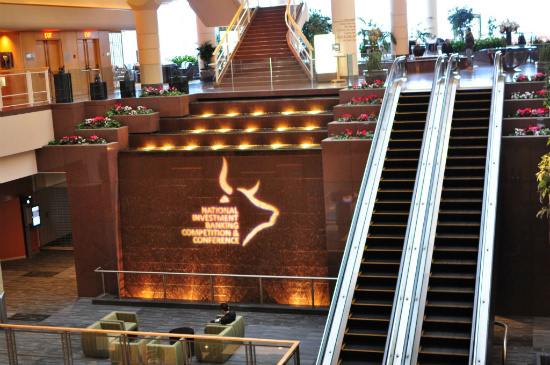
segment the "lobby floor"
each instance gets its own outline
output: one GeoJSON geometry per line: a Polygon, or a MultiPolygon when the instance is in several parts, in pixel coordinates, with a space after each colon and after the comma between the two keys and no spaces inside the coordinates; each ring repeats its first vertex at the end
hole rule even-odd
{"type": "MultiPolygon", "coordinates": [[[[32,260],[23,259],[4,262],[1,264],[7,305],[8,323],[47,326],[84,328],[114,310],[131,311],[137,312],[140,323],[140,329],[144,331],[166,332],[175,327],[187,326],[194,328],[197,334],[204,334],[204,325],[216,316],[217,311],[202,309],[100,305],[92,304],[92,298],[77,298],[74,262],[72,251],[47,251],[37,253],[32,260]]],[[[301,340],[300,349],[301,364],[308,365],[314,364],[324,328],[326,315],[294,314],[287,314],[263,312],[239,312],[245,318],[246,337],[285,340],[301,340]]],[[[536,317],[496,317],[509,325],[508,352],[508,365],[534,365],[536,353],[550,353],[550,318],[536,317]]],[[[493,353],[495,364],[500,362],[503,330],[496,326],[493,353]]],[[[0,351],[4,350],[5,342],[0,340],[0,351]]]]}

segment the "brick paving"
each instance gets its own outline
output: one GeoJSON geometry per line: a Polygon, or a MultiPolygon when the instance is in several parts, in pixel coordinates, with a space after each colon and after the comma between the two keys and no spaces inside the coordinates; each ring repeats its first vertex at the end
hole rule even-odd
{"type": "MultiPolygon", "coordinates": [[[[215,317],[217,311],[206,309],[173,308],[141,306],[124,306],[92,304],[92,298],[78,298],[77,294],[73,256],[71,251],[42,251],[31,260],[19,260],[9,261],[1,263],[9,324],[20,324],[84,328],[114,310],[137,312],[141,331],[167,332],[172,328],[184,326],[192,327],[197,334],[203,334],[205,324],[215,317]]],[[[314,364],[324,328],[326,316],[315,314],[291,314],[238,311],[244,317],[246,328],[245,337],[285,340],[299,340],[301,364],[309,365],[314,364]]],[[[496,317],[509,325],[508,352],[508,365],[535,365],[536,353],[550,353],[550,318],[534,317],[496,317]]],[[[40,352],[57,341],[59,336],[36,336],[27,333],[26,338],[30,344],[30,349],[40,352]]],[[[496,327],[493,352],[493,364],[500,364],[501,358],[503,329],[496,327]]],[[[74,337],[73,348],[77,354],[79,344],[79,339],[74,337]]],[[[5,352],[5,340],[0,342],[0,352],[5,352]]],[[[0,353],[0,364],[7,363],[4,357],[0,353]]],[[[89,361],[80,363],[110,363],[89,361]]],[[[55,349],[48,352],[55,355],[55,349]]],[[[53,364],[57,362],[45,361],[53,364]]]]}

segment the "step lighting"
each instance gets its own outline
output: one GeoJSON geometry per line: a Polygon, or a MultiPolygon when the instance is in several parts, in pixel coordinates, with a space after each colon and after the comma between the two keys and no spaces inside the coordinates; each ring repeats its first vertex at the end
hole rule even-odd
{"type": "Polygon", "coordinates": [[[264,112],[255,112],[251,115],[255,116],[259,116],[265,114],[264,112]]]}
{"type": "Polygon", "coordinates": [[[230,129],[219,129],[218,131],[222,133],[226,133],[232,130],[230,129]]]}
{"type": "Polygon", "coordinates": [[[164,146],[162,149],[166,151],[169,150],[173,149],[175,147],[171,146],[164,146]]]}
{"type": "Polygon", "coordinates": [[[257,129],[255,128],[249,128],[245,130],[245,132],[249,133],[252,132],[253,132],[257,129]]]}
{"type": "Polygon", "coordinates": [[[224,145],[216,145],[209,147],[213,150],[218,150],[225,147],[224,145]]]}
{"type": "Polygon", "coordinates": [[[189,150],[193,150],[197,148],[198,148],[198,146],[192,145],[188,146],[187,147],[186,145],[185,150],[191,151],[189,150]]]}
{"type": "Polygon", "coordinates": [[[226,116],[231,117],[237,116],[239,114],[237,113],[228,113],[230,114],[226,114],[226,116]]]}
{"type": "Polygon", "coordinates": [[[313,145],[306,143],[301,145],[300,146],[300,147],[305,148],[309,148],[313,145]]]}
{"type": "Polygon", "coordinates": [[[240,144],[239,149],[244,150],[242,149],[247,149],[251,147],[250,145],[241,145],[240,144]]]}
{"type": "Polygon", "coordinates": [[[202,129],[196,129],[198,130],[194,130],[193,133],[200,134],[198,133],[202,133],[206,130],[202,129]]]}
{"type": "Polygon", "coordinates": [[[284,115],[290,115],[296,113],[293,111],[286,111],[281,113],[284,115]]]}
{"type": "Polygon", "coordinates": [[[304,130],[309,131],[311,131],[317,128],[318,127],[312,126],[307,126],[309,127],[305,127],[304,130]]]}
{"type": "Polygon", "coordinates": [[[287,127],[280,127],[275,130],[279,131],[283,131],[287,130],[287,127]]]}
{"type": "Polygon", "coordinates": [[[282,144],[273,144],[272,143],[271,148],[276,149],[280,148],[281,146],[282,148],[282,144]]]}
{"type": "Polygon", "coordinates": [[[322,112],[321,110],[313,110],[311,111],[307,112],[310,114],[318,114],[322,112]]]}
{"type": "Polygon", "coordinates": [[[200,117],[206,118],[210,117],[214,114],[209,113],[205,113],[207,114],[204,114],[200,117]]]}
{"type": "Polygon", "coordinates": [[[153,150],[154,149],[156,148],[153,146],[148,146],[144,148],[144,150],[149,151],[153,150]]]}

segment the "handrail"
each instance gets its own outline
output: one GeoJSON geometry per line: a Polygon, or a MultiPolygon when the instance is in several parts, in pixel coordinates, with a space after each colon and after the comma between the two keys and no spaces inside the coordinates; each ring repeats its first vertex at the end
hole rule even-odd
{"type": "Polygon", "coordinates": [[[244,32],[245,32],[250,24],[255,12],[259,8],[258,0],[255,0],[255,9],[253,14],[252,12],[251,3],[253,0],[243,0],[240,6],[234,16],[224,35],[221,39],[214,51],[214,60],[213,64],[215,68],[215,81],[217,85],[219,85],[230,64],[235,52],[242,40],[244,32]],[[237,32],[238,40],[233,48],[229,43],[229,39],[228,34],[233,31],[237,32]]]}
{"type": "Polygon", "coordinates": [[[493,83],[487,152],[483,201],[479,247],[475,297],[472,324],[472,339],[470,351],[470,363],[484,364],[487,356],[487,342],[489,337],[491,286],[493,265],[494,243],[499,172],[502,129],[502,123],[505,77],[502,73],[502,55],[500,51],[495,54],[493,74],[493,83]]]}
{"type": "Polygon", "coordinates": [[[345,318],[347,296],[348,292],[353,286],[351,282],[361,253],[364,246],[365,238],[368,233],[368,223],[372,214],[373,200],[373,194],[377,189],[382,166],[379,162],[383,161],[393,121],[398,97],[406,68],[406,57],[402,56],[395,59],[386,82],[386,92],[381,107],[374,137],[369,154],[350,229],[340,267],[338,277],[317,359],[315,364],[331,364],[334,357],[338,355],[338,341],[342,322],[345,318]]]}
{"type": "Polygon", "coordinates": [[[309,280],[311,285],[311,304],[312,308],[315,308],[315,304],[314,281],[334,281],[338,278],[328,277],[293,276],[252,275],[238,274],[222,274],[200,273],[165,272],[134,271],[112,270],[105,270],[100,266],[93,271],[97,273],[101,273],[102,277],[103,294],[106,294],[104,274],[107,273],[117,274],[117,280],[118,298],[121,299],[120,276],[122,274],[160,275],[162,276],[163,288],[163,297],[165,302],[167,297],[165,276],[197,276],[210,277],[211,295],[212,304],[215,302],[214,295],[213,277],[224,277],[247,278],[259,279],[260,302],[263,306],[263,300],[262,279],[293,280],[309,280]]]}
{"type": "MultiPolygon", "coordinates": [[[[159,336],[164,341],[171,339],[180,339],[184,346],[192,346],[195,340],[207,341],[213,343],[221,342],[226,343],[230,341],[250,347],[250,355],[256,357],[256,347],[261,346],[277,347],[285,350],[284,354],[276,364],[283,365],[294,355],[299,356],[299,349],[300,341],[267,339],[240,337],[226,337],[207,335],[198,335],[171,333],[135,331],[120,331],[65,327],[37,326],[6,324],[0,324],[0,328],[5,331],[7,343],[6,354],[11,363],[17,364],[18,358],[39,357],[45,359],[55,359],[57,363],[72,364],[74,360],[83,360],[75,357],[75,353],[70,350],[72,346],[71,336],[82,334],[95,334],[99,336],[120,336],[119,344],[124,351],[120,353],[126,354],[130,353],[130,344],[129,339],[141,336],[144,341],[158,341],[159,336]],[[60,334],[60,341],[56,343],[60,352],[53,355],[42,347],[35,353],[28,353],[32,350],[20,343],[29,339],[15,334],[23,332],[29,333],[60,334]]],[[[150,364],[149,360],[145,360],[139,364],[150,364]]],[[[252,364],[257,363],[251,359],[252,364]]],[[[300,364],[296,360],[294,364],[300,364]]]]}
{"type": "Polygon", "coordinates": [[[407,227],[396,291],[392,308],[389,335],[386,345],[384,364],[400,364],[406,356],[402,354],[406,351],[409,337],[414,337],[406,330],[414,325],[415,311],[418,302],[413,300],[419,274],[419,267],[422,263],[421,257],[425,252],[422,248],[424,242],[426,221],[430,219],[429,211],[431,207],[429,203],[434,171],[436,164],[438,142],[443,120],[441,116],[445,99],[445,92],[449,75],[444,72],[447,62],[447,55],[442,55],[437,58],[423,137],[422,144],[407,227]]]}
{"type": "Polygon", "coordinates": [[[4,73],[0,74],[0,112],[5,107],[13,108],[23,106],[29,106],[31,107],[39,103],[46,103],[51,104],[50,85],[50,80],[49,69],[45,68],[39,68],[38,71],[31,71],[31,69],[25,70],[21,70],[24,72],[17,71],[17,73],[4,73]],[[25,76],[25,81],[17,81],[21,84],[26,84],[26,92],[6,95],[7,94],[2,94],[2,88],[1,84],[6,83],[9,77],[16,77],[20,76],[25,76]],[[32,75],[36,75],[36,74],[44,76],[45,90],[40,89],[36,91],[34,89],[32,75]],[[3,99],[8,98],[20,97],[18,96],[26,96],[26,102],[15,104],[4,105],[3,99]],[[45,100],[35,100],[35,94],[42,94],[46,93],[45,100]]]}
{"type": "Polygon", "coordinates": [[[289,45],[309,75],[311,80],[313,81],[314,74],[313,67],[313,47],[302,32],[298,26],[290,12],[291,2],[296,10],[296,1],[298,1],[300,5],[304,5],[304,0],[288,0],[288,1],[285,13],[285,21],[288,28],[287,39],[289,45]]]}
{"type": "Polygon", "coordinates": [[[502,362],[502,365],[506,365],[507,361],[507,343],[508,331],[508,327],[506,323],[499,321],[495,321],[495,325],[497,325],[505,328],[505,332],[503,340],[502,362]]]}

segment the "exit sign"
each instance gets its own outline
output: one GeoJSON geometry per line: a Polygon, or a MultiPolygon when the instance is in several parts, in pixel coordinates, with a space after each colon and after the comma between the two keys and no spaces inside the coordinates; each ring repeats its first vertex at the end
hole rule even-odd
{"type": "Polygon", "coordinates": [[[90,38],[91,36],[91,32],[84,32],[84,37],[86,38],[90,38]]]}
{"type": "Polygon", "coordinates": [[[45,32],[44,34],[44,38],[47,39],[52,39],[53,35],[53,33],[51,32],[45,32]]]}

